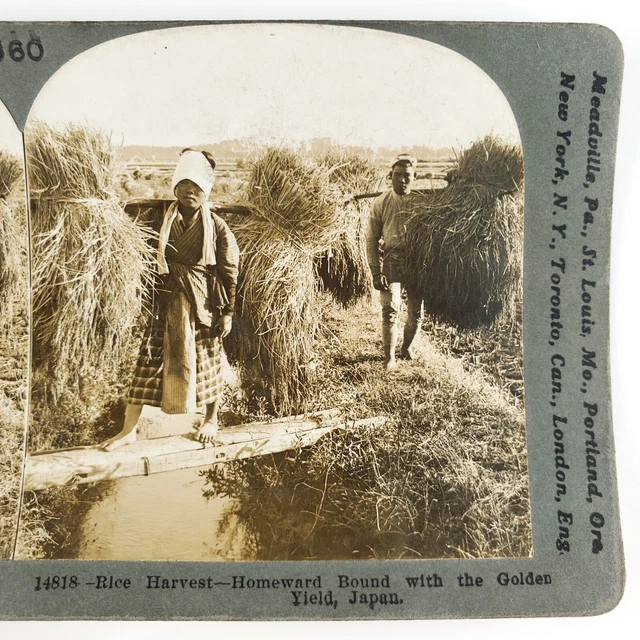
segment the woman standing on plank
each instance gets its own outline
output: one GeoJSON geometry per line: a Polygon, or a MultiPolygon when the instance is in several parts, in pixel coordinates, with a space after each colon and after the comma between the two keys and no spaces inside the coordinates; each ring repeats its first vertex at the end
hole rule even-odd
{"type": "Polygon", "coordinates": [[[222,340],[231,330],[238,272],[239,251],[234,235],[224,221],[209,209],[207,201],[214,182],[215,161],[209,153],[186,149],[181,155],[172,179],[172,188],[177,200],[166,211],[160,230],[157,257],[158,278],[154,298],[154,315],[142,345],[129,395],[124,424],[121,432],[101,445],[107,452],[135,441],[139,418],[144,404],[159,407],[167,414],[191,413],[198,407],[206,406],[205,418],[195,437],[203,443],[214,442],[218,428],[217,415],[223,388],[222,361],[222,340]]]}

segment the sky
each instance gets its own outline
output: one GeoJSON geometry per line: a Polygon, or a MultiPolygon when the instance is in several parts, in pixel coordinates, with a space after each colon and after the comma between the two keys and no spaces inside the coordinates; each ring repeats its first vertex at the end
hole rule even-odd
{"type": "Polygon", "coordinates": [[[490,132],[519,141],[516,123],[505,97],[495,83],[475,64],[447,48],[410,37],[365,29],[324,25],[252,24],[176,28],[124,37],[98,46],[71,60],[48,81],[35,102],[30,116],[50,123],[83,122],[112,133],[114,142],[126,145],[184,146],[218,142],[236,138],[251,138],[259,142],[297,142],[326,136],[341,144],[372,147],[421,145],[462,147],[490,132]]]}

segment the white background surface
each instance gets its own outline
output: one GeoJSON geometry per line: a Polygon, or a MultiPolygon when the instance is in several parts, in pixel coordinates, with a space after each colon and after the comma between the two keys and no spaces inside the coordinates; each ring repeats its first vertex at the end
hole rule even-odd
{"type": "MultiPolygon", "coordinates": [[[[625,70],[616,172],[612,243],[611,288],[612,321],[611,340],[613,410],[620,498],[628,582],[623,600],[613,612],[594,618],[318,623],[167,623],[94,623],[81,622],[37,623],[0,622],[0,639],[36,637],[52,640],[132,638],[162,640],[183,637],[196,639],[235,638],[271,639],[360,638],[455,639],[460,638],[526,640],[532,638],[556,639],[587,638],[623,639],[640,637],[640,433],[638,417],[640,351],[638,303],[640,270],[636,256],[640,255],[640,199],[637,194],[640,183],[640,21],[633,3],[620,0],[537,0],[525,4],[509,0],[450,0],[446,2],[375,0],[360,2],[346,0],[268,2],[251,1],[213,2],[190,0],[160,1],[113,0],[87,3],[80,0],[51,2],[37,0],[9,3],[5,0],[0,7],[0,20],[128,20],[213,19],[351,19],[570,22],[595,22],[610,27],[621,39],[625,52],[625,70]]],[[[598,584],[575,587],[598,589],[598,584]]]]}

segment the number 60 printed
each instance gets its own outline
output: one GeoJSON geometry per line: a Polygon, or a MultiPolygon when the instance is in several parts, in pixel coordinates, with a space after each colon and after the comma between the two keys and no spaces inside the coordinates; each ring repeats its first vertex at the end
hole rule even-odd
{"type": "Polygon", "coordinates": [[[0,62],[4,61],[6,57],[15,62],[21,62],[27,58],[35,62],[41,61],[44,56],[45,50],[40,37],[30,31],[30,39],[25,43],[21,40],[17,38],[15,32],[10,33],[15,37],[5,45],[5,41],[0,40],[0,62]]]}

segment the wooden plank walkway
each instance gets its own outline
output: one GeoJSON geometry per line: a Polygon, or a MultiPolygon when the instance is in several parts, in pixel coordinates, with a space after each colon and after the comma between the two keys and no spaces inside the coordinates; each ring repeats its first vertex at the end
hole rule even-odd
{"type": "Polygon", "coordinates": [[[103,480],[150,474],[206,465],[274,453],[311,445],[321,437],[337,428],[360,426],[378,427],[385,423],[386,418],[379,417],[347,422],[341,419],[337,410],[331,410],[303,416],[294,416],[271,421],[245,424],[221,429],[218,434],[220,445],[204,445],[189,435],[178,435],[137,441],[108,453],[95,446],[36,453],[27,456],[25,473],[24,490],[41,490],[49,487],[88,483],[103,480]]]}

